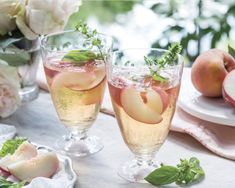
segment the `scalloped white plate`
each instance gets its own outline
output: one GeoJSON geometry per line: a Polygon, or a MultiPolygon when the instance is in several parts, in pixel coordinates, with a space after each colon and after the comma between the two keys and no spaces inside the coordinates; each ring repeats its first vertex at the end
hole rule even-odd
{"type": "Polygon", "coordinates": [[[191,72],[190,69],[186,68],[184,70],[182,81],[181,89],[178,101],[178,106],[182,108],[183,110],[192,115],[203,120],[223,125],[231,126],[235,126],[235,108],[230,106],[224,102],[225,101],[221,98],[211,98],[203,97],[194,87],[191,82],[191,75],[190,77],[191,72]]]}
{"type": "MultiPolygon", "coordinates": [[[[57,156],[59,160],[59,168],[55,174],[50,178],[46,178],[42,177],[34,178],[30,183],[30,184],[24,186],[24,188],[73,188],[75,185],[77,178],[77,176],[75,172],[72,167],[72,162],[70,158],[66,156],[56,153],[57,156]]],[[[38,151],[45,152],[49,152],[53,151],[56,152],[54,150],[46,146],[43,146],[38,144],[32,143],[32,144],[36,146],[38,151]]],[[[15,181],[14,179],[10,179],[10,181],[15,181]]]]}

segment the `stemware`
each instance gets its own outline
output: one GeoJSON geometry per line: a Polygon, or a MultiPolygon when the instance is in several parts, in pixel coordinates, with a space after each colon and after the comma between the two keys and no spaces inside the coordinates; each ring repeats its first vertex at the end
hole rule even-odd
{"type": "Polygon", "coordinates": [[[125,143],[135,156],[133,160],[128,162],[121,166],[118,172],[120,176],[132,182],[145,182],[144,179],[150,172],[159,167],[159,163],[154,158],[155,154],[164,142],[168,134],[172,118],[174,114],[177,99],[179,91],[183,66],[183,60],[182,56],[178,55],[177,60],[172,64],[160,69],[157,65],[150,69],[145,62],[146,58],[156,58],[161,57],[165,50],[157,49],[127,49],[125,50],[117,51],[113,53],[112,61],[109,62],[107,66],[107,77],[112,103],[120,130],[125,143]],[[152,78],[151,70],[155,70],[159,73],[161,79],[157,80],[152,78]]]}
{"type": "Polygon", "coordinates": [[[56,110],[60,120],[65,126],[70,133],[70,134],[64,136],[56,142],[56,148],[66,154],[73,156],[84,156],[95,153],[101,150],[103,146],[100,140],[97,136],[88,136],[87,132],[95,120],[99,111],[105,88],[106,80],[105,65],[109,58],[112,48],[112,38],[102,34],[98,34],[98,36],[101,41],[102,47],[98,48],[90,43],[84,35],[77,31],[66,31],[64,32],[50,35],[43,38],[41,43],[41,47],[44,69],[52,99],[56,110]]]}

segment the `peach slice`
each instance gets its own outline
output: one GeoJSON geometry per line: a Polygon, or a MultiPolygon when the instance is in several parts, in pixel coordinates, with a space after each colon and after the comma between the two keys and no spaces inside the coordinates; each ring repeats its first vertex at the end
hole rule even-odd
{"type": "Polygon", "coordinates": [[[70,88],[68,89],[79,91],[88,90],[95,87],[96,86],[104,79],[105,75],[105,69],[103,66],[102,68],[98,68],[90,72],[62,72],[56,75],[53,80],[52,83],[51,88],[63,87],[70,88]]]}
{"type": "Polygon", "coordinates": [[[227,74],[227,75],[224,80],[222,90],[223,97],[226,102],[231,105],[235,107],[235,70],[234,70],[227,74]]]}
{"type": "Polygon", "coordinates": [[[38,155],[38,156],[31,159],[30,160],[22,161],[15,163],[7,167],[12,175],[21,180],[31,181],[33,178],[38,177],[51,177],[57,170],[59,166],[59,161],[55,153],[51,152],[46,152],[48,153],[43,153],[38,155]]]}
{"type": "Polygon", "coordinates": [[[123,107],[123,108],[128,115],[134,119],[141,122],[151,124],[156,124],[162,121],[162,119],[161,115],[166,107],[163,105],[165,105],[162,98],[167,96],[167,93],[166,96],[161,95],[157,90],[153,90],[145,92],[139,92],[137,89],[133,88],[127,88],[123,90],[121,94],[121,103],[123,107]]]}
{"type": "Polygon", "coordinates": [[[37,154],[37,150],[35,146],[26,141],[27,142],[22,143],[18,148],[13,155],[8,155],[1,159],[0,162],[0,168],[6,171],[8,171],[8,166],[17,162],[30,159],[36,156],[37,154]]]}

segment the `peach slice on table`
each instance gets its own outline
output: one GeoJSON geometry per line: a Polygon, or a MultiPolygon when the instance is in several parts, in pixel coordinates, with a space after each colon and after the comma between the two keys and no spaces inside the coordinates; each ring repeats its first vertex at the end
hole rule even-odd
{"type": "Polygon", "coordinates": [[[59,167],[59,161],[55,153],[51,152],[46,152],[48,153],[43,153],[29,160],[21,161],[8,166],[8,168],[11,174],[20,180],[22,180],[31,181],[33,178],[38,177],[50,177],[56,172],[59,167]]]}
{"type": "Polygon", "coordinates": [[[234,70],[227,74],[227,75],[224,80],[222,90],[223,97],[226,102],[231,105],[235,107],[235,70],[234,70]]]}
{"type": "Polygon", "coordinates": [[[8,155],[1,159],[0,162],[0,168],[8,172],[8,166],[17,162],[21,161],[28,160],[36,156],[37,156],[37,150],[35,146],[30,143],[26,141],[23,143],[22,143],[14,153],[13,155],[8,155]]]}
{"type": "Polygon", "coordinates": [[[160,93],[165,91],[163,91],[153,90],[145,92],[141,92],[134,88],[126,88],[122,90],[121,95],[121,103],[123,107],[123,108],[128,115],[137,121],[150,124],[156,124],[162,121],[162,117],[161,115],[164,111],[166,107],[165,105],[166,105],[164,101],[168,101],[167,100],[162,98],[167,97],[168,97],[167,94],[162,94],[160,93]]]}
{"type": "Polygon", "coordinates": [[[98,69],[96,69],[90,72],[62,72],[57,74],[54,78],[52,82],[52,83],[51,87],[53,91],[53,88],[62,87],[60,86],[65,87],[72,90],[79,91],[87,90],[91,89],[95,87],[104,79],[105,75],[105,68],[103,67],[98,69]]]}

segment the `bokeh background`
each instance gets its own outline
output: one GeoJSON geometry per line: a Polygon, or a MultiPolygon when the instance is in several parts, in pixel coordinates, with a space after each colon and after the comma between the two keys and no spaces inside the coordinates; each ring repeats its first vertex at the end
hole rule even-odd
{"type": "Polygon", "coordinates": [[[111,35],[115,38],[115,48],[146,47],[151,47],[166,48],[173,42],[180,41],[184,49],[183,53],[185,57],[186,65],[190,66],[198,55],[205,50],[216,47],[227,51],[228,44],[235,47],[235,0],[131,0],[84,0],[78,12],[72,15],[66,28],[68,29],[73,28],[79,20],[83,20],[87,21],[90,27],[97,28],[98,31],[111,35]]]}

